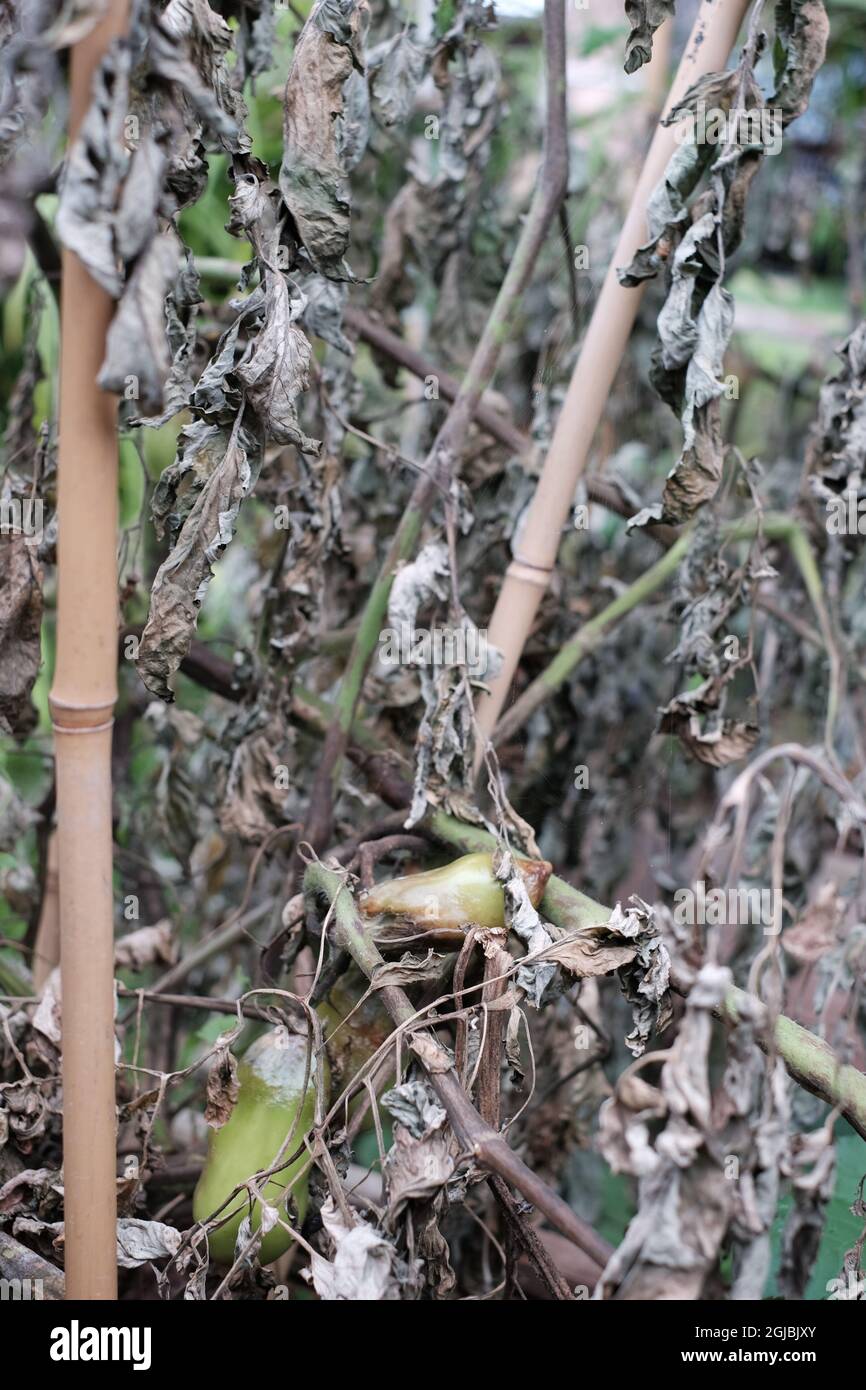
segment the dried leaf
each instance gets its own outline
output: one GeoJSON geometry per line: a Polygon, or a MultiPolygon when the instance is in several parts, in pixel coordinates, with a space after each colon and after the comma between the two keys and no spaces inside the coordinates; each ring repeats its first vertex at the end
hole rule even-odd
{"type": "Polygon", "coordinates": [[[399,1124],[395,1125],[393,1146],[386,1157],[385,1178],[388,1197],[388,1223],[392,1228],[400,1213],[408,1203],[429,1201],[437,1195],[453,1175],[455,1167],[454,1141],[443,1119],[418,1137],[399,1124]]]}
{"type": "Polygon", "coordinates": [[[13,1214],[21,1207],[37,1208],[42,1211],[46,1202],[56,1205],[63,1195],[62,1174],[56,1170],[47,1168],[23,1170],[0,1186],[0,1211],[4,1216],[13,1214]]]}
{"type": "Polygon", "coordinates": [[[31,1024],[33,1028],[51,1041],[54,1045],[60,1047],[62,1040],[61,974],[58,966],[51,973],[46,981],[38,1004],[32,1015],[31,1024]]]}
{"type": "Polygon", "coordinates": [[[625,0],[625,12],[631,26],[631,32],[627,40],[625,66],[626,73],[631,74],[651,60],[653,35],[666,19],[672,19],[675,11],[674,0],[625,0]]]}
{"type": "Polygon", "coordinates": [[[679,695],[663,713],[658,726],[659,731],[673,734],[680,738],[687,750],[702,763],[717,768],[724,767],[747,756],[755,746],[760,731],[757,725],[721,718],[713,718],[707,727],[702,727],[699,699],[690,700],[689,695],[700,696],[700,690],[679,695]]]}
{"type": "Polygon", "coordinates": [[[824,61],[830,29],[829,20],[822,0],[779,0],[774,11],[776,37],[774,56],[776,88],[770,104],[782,108],[784,125],[802,114],[807,108],[815,76],[824,61]]]}
{"type": "Polygon", "coordinates": [[[335,1250],[332,1261],[314,1252],[311,1258],[311,1280],[318,1296],[325,1301],[399,1301],[400,1290],[395,1271],[396,1249],[388,1240],[361,1218],[351,1217],[351,1226],[329,1197],[321,1210],[322,1223],[335,1250]]]}
{"type": "MultiPolygon", "coordinates": [[[[131,154],[123,139],[124,122],[131,108],[130,79],[133,59],[130,46],[116,41],[94,75],[91,101],[78,136],[69,149],[61,178],[56,224],[58,235],[65,246],[74,251],[93,277],[114,299],[119,297],[123,284],[116,227],[121,192],[131,165],[131,154]]],[[[152,180],[148,179],[152,197],[139,201],[137,236],[124,247],[130,259],[140,252],[156,230],[156,212],[152,195],[152,180]]]]}
{"type": "Polygon", "coordinates": [[[591,927],[579,933],[558,938],[540,952],[540,958],[552,961],[566,969],[577,978],[608,974],[634,959],[635,947],[628,945],[611,945],[604,927],[591,927]]]}
{"type": "Polygon", "coordinates": [[[641,1056],[653,1031],[661,1032],[667,1027],[672,1015],[670,996],[670,957],[649,905],[634,894],[624,911],[618,902],[605,928],[613,942],[618,938],[635,946],[635,957],[620,969],[620,977],[624,993],[632,1005],[635,1026],[626,1039],[626,1044],[635,1056],[641,1056]]]}
{"type": "Polygon", "coordinates": [[[240,415],[231,430],[197,422],[182,432],[176,471],[189,475],[192,486],[187,488],[185,506],[192,495],[196,499],[187,512],[168,558],[162,563],[153,584],[148,619],[141,638],[136,666],[146,686],[163,701],[172,702],[175,695],[168,682],[189,650],[193,638],[198,612],[212,576],[212,565],[232,539],[240,506],[254,484],[260,461],[259,445],[242,428],[240,415]]]}
{"type": "Polygon", "coordinates": [[[396,1121],[416,1139],[422,1138],[425,1133],[439,1130],[445,1122],[446,1112],[437,1100],[428,1081],[416,1079],[404,1083],[385,1092],[382,1097],[382,1103],[396,1121]]]}
{"type": "Polygon", "coordinates": [[[152,926],[140,928],[116,940],[114,955],[115,969],[124,968],[136,970],[158,962],[173,964],[177,957],[177,947],[173,937],[173,924],[168,917],[152,926]]]}
{"type": "Polygon", "coordinates": [[[183,1238],[182,1232],[161,1222],[126,1218],[117,1221],[117,1263],[122,1268],[132,1269],[153,1261],[172,1257],[177,1253],[183,1238]]]}
{"type": "Polygon", "coordinates": [[[810,1134],[796,1134],[791,1137],[789,1152],[784,1166],[786,1174],[792,1178],[793,1205],[787,1219],[782,1237],[782,1248],[778,1279],[781,1297],[793,1301],[804,1299],[811,1271],[817,1257],[826,1221],[828,1203],[833,1195],[836,1171],[836,1149],[831,1125],[826,1125],[810,1134]]]}
{"type": "MultiPolygon", "coordinates": [[[[287,748],[284,723],[278,718],[270,719],[263,729],[260,724],[265,712],[243,710],[237,719],[241,729],[252,727],[252,731],[241,737],[232,750],[219,816],[220,827],[225,834],[235,834],[248,843],[260,843],[277,826],[285,823],[288,791],[281,770],[286,768],[287,748]]],[[[234,721],[226,731],[225,743],[230,747],[237,726],[234,721]]]]}
{"type": "Polygon", "coordinates": [[[172,365],[166,328],[166,298],[176,279],[181,259],[181,243],[175,232],[171,229],[155,237],[136,264],[109,329],[106,342],[106,358],[100,370],[97,382],[101,388],[139,402],[142,410],[150,414],[162,413],[164,402],[163,393],[172,365]],[[134,396],[128,395],[131,383],[135,392],[134,396]]]}
{"type": "Polygon", "coordinates": [[[31,732],[37,721],[37,713],[31,701],[31,692],[41,665],[41,623],[43,607],[42,572],[34,541],[19,532],[0,534],[0,733],[21,739],[31,732]]]}
{"type": "Polygon", "coordinates": [[[368,12],[366,0],[317,0],[297,42],[284,96],[284,144],[279,186],[312,262],[323,275],[336,280],[353,278],[343,259],[349,240],[350,204],[347,178],[353,157],[357,157],[359,138],[351,127],[351,113],[346,98],[346,87],[354,70],[363,71],[363,38],[368,12]]]}
{"type": "Polygon", "coordinates": [[[410,24],[390,38],[377,45],[368,55],[367,66],[374,114],[380,123],[387,128],[404,124],[411,114],[416,93],[424,68],[426,55],[424,47],[417,42],[417,31],[414,24],[410,24]]]}
{"type": "Polygon", "coordinates": [[[406,953],[397,961],[388,961],[377,967],[370,978],[371,987],[378,989],[394,986],[410,986],[417,983],[441,980],[443,972],[442,963],[448,958],[430,949],[424,958],[414,957],[410,953],[406,953]]]}
{"type": "Polygon", "coordinates": [[[221,1128],[230,1118],[239,1095],[238,1063],[227,1044],[222,1044],[217,1050],[212,1060],[208,1073],[205,1118],[209,1127],[216,1130],[221,1128]]]}

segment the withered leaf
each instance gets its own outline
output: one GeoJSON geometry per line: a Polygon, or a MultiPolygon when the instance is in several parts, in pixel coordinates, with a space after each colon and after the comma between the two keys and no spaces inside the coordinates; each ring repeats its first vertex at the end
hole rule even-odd
{"type": "Polygon", "coordinates": [[[437,1194],[453,1175],[455,1164],[452,1139],[449,1130],[443,1125],[430,1130],[418,1139],[401,1125],[397,1124],[394,1131],[394,1143],[386,1158],[385,1173],[388,1197],[388,1221],[390,1225],[409,1202],[429,1200],[437,1194]]]}
{"type": "Polygon", "coordinates": [[[105,360],[100,370],[98,383],[102,389],[137,400],[145,414],[159,414],[164,408],[164,390],[172,364],[166,322],[166,298],[176,279],[181,257],[181,243],[172,228],[153,239],[136,264],[125,288],[107,336],[105,360]],[[127,395],[130,384],[136,392],[132,398],[127,395]]]}
{"type": "Polygon", "coordinates": [[[383,1094],[381,1102],[398,1123],[418,1139],[426,1133],[440,1128],[446,1117],[446,1112],[436,1098],[429,1083],[424,1079],[413,1079],[391,1089],[383,1094]]]}
{"type": "Polygon", "coordinates": [[[416,91],[424,69],[425,49],[418,41],[416,27],[410,23],[391,38],[383,41],[369,52],[367,64],[374,113],[383,126],[403,125],[411,113],[416,91]]]}
{"type": "Polygon", "coordinates": [[[406,953],[397,961],[389,961],[377,966],[372,975],[370,982],[373,988],[382,988],[398,985],[409,985],[426,981],[435,981],[442,978],[442,964],[446,957],[430,949],[424,958],[414,957],[410,953],[406,953]]]}
{"type": "Polygon", "coordinates": [[[631,74],[650,61],[652,53],[653,35],[665,20],[673,17],[675,11],[674,0],[625,0],[625,13],[631,25],[631,32],[627,40],[625,66],[626,73],[631,74]]]}
{"type": "Polygon", "coordinates": [[[37,713],[31,701],[31,692],[41,665],[41,624],[43,607],[42,572],[34,542],[20,532],[0,533],[0,733],[22,739],[33,729],[37,721],[37,713]]]}
{"type": "Polygon", "coordinates": [[[120,1268],[133,1269],[156,1260],[172,1257],[177,1253],[183,1238],[182,1232],[161,1222],[132,1218],[122,1218],[117,1221],[117,1261],[120,1268]]]}
{"type": "Polygon", "coordinates": [[[661,179],[648,200],[646,214],[649,233],[648,241],[639,248],[630,266],[618,269],[618,279],[625,287],[633,287],[656,275],[665,264],[671,248],[670,238],[688,217],[687,199],[697,185],[709,158],[707,146],[687,142],[677,146],[661,179]]]}
{"type": "Polygon", "coordinates": [[[152,926],[146,926],[129,933],[115,941],[114,959],[116,968],[140,969],[147,965],[162,962],[169,964],[174,963],[177,953],[176,944],[173,937],[173,926],[170,919],[166,918],[152,926]]]}
{"type": "Polygon", "coordinates": [[[578,978],[608,974],[634,959],[636,949],[633,945],[612,944],[604,927],[590,927],[577,934],[570,934],[555,940],[538,953],[537,958],[552,961],[562,966],[578,978]]]}
{"type": "Polygon", "coordinates": [[[619,967],[622,988],[633,1009],[634,1026],[625,1043],[635,1056],[641,1056],[653,1031],[662,1032],[668,1025],[672,1016],[670,993],[670,956],[656,923],[652,908],[637,896],[633,894],[625,910],[618,902],[604,927],[613,942],[618,938],[635,946],[634,958],[619,967]]]}
{"type": "Polygon", "coordinates": [[[254,485],[260,463],[260,446],[242,427],[240,414],[231,430],[197,422],[183,431],[180,443],[181,472],[188,475],[184,507],[188,507],[170,554],[160,567],[153,584],[148,619],[142,634],[136,666],[146,686],[164,701],[172,702],[175,694],[168,683],[189,650],[195,630],[197,616],[212,575],[212,565],[231,541],[241,503],[254,485]],[[190,508],[189,497],[195,498],[190,508]]]}
{"type": "Polygon", "coordinates": [[[311,1280],[319,1297],[327,1301],[397,1301],[400,1297],[400,1289],[394,1269],[397,1253],[395,1247],[370,1224],[359,1217],[340,1211],[329,1196],[321,1211],[322,1223],[334,1250],[332,1261],[316,1253],[311,1255],[311,1280]]]}
{"type": "Polygon", "coordinates": [[[285,766],[282,753],[285,741],[285,730],[279,719],[272,719],[262,728],[258,720],[252,731],[240,739],[232,751],[219,815],[220,827],[227,834],[238,834],[244,841],[258,843],[285,819],[284,813],[287,791],[277,774],[278,767],[285,766]]]}
{"type": "Polygon", "coordinates": [[[368,12],[366,0],[317,0],[296,44],[284,98],[284,144],[279,186],[314,267],[329,278],[346,279],[352,276],[343,259],[349,240],[350,202],[347,178],[353,137],[348,116],[345,88],[353,70],[363,68],[363,38],[368,12]]]}
{"type": "MultiPolygon", "coordinates": [[[[61,178],[56,224],[58,234],[63,244],[74,251],[96,281],[115,298],[119,297],[122,283],[115,233],[115,218],[123,183],[130,165],[130,153],[123,140],[124,122],[130,108],[130,75],[132,56],[127,45],[115,43],[94,76],[91,101],[77,138],[70,148],[61,178]]],[[[152,204],[139,209],[143,246],[148,234],[144,224],[155,216],[152,204]]]]}
{"type": "Polygon", "coordinates": [[[776,90],[771,100],[771,105],[782,107],[784,125],[804,113],[808,104],[815,76],[824,61],[830,29],[829,20],[822,0],[778,0],[775,9],[776,42],[774,51],[776,90]]]}
{"type": "Polygon", "coordinates": [[[684,708],[685,697],[680,697],[663,713],[658,727],[659,731],[676,735],[695,758],[711,767],[720,768],[742,759],[753,749],[759,735],[758,725],[724,718],[714,718],[704,729],[699,713],[693,709],[684,708]]]}
{"type": "Polygon", "coordinates": [[[239,1094],[238,1065],[236,1059],[227,1045],[219,1047],[213,1058],[208,1072],[205,1117],[208,1125],[215,1130],[221,1128],[230,1118],[239,1094]]]}
{"type": "Polygon", "coordinates": [[[165,334],[170,358],[169,374],[161,384],[162,408],[157,415],[131,418],[129,424],[157,428],[166,423],[187,406],[194,389],[191,362],[195,340],[195,320],[198,306],[202,301],[198,274],[190,251],[184,247],[185,259],[164,299],[165,334]]]}
{"type": "Polygon", "coordinates": [[[784,1227],[779,1275],[779,1289],[783,1297],[792,1301],[805,1299],[809,1277],[817,1256],[826,1221],[828,1203],[833,1195],[837,1161],[832,1129],[826,1126],[810,1133],[792,1135],[784,1168],[792,1179],[793,1204],[784,1227]]]}

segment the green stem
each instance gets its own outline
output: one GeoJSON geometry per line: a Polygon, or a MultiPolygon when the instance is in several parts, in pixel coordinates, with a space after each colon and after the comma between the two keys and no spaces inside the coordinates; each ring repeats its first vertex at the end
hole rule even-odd
{"type": "Polygon", "coordinates": [[[554,659],[501,718],[494,732],[494,742],[499,743],[509,738],[553,692],[561,686],[584,657],[597,646],[609,627],[653,594],[675,571],[688,549],[690,533],[686,531],[661,558],[599,613],[582,626],[576,635],[566,643],[554,659]]]}
{"type": "MultiPolygon", "coordinates": [[[[586,655],[596,647],[612,625],[652,595],[675,571],[688,548],[691,532],[687,530],[682,533],[670,550],[599,613],[582,626],[501,718],[494,732],[494,743],[499,744],[511,737],[551,695],[563,685],[586,655]]],[[[831,666],[826,732],[827,746],[832,746],[832,735],[838,707],[841,666],[825,603],[819,570],[804,528],[795,518],[779,513],[766,513],[761,520],[756,516],[732,523],[724,528],[725,541],[752,540],[760,529],[767,538],[786,543],[799,570],[819,623],[831,666]]]]}
{"type": "MultiPolygon", "coordinates": [[[[612,1248],[572,1211],[566,1202],[523,1163],[502,1135],[484,1121],[466,1094],[454,1068],[451,1055],[420,1016],[403,989],[386,984],[378,990],[383,1004],[398,1027],[406,1034],[410,1047],[419,1028],[423,1033],[423,1046],[416,1045],[416,1055],[427,1073],[429,1081],[445,1109],[459,1143],[477,1164],[515,1187],[529,1203],[603,1268],[612,1248]]],[[[308,865],[304,875],[304,894],[311,899],[321,893],[333,906],[333,939],[337,947],[347,951],[371,981],[384,961],[370,935],[370,927],[362,921],[341,875],[318,862],[308,865]]]]}
{"type": "MultiPolygon", "coordinates": [[[[773,1042],[791,1077],[806,1089],[843,1113],[860,1135],[866,1139],[866,1076],[852,1066],[841,1063],[827,1043],[785,1015],[777,1015],[773,1021],[765,1010],[766,1026],[772,1028],[773,1042]]],[[[545,918],[564,931],[572,932],[606,922],[610,916],[610,909],[583,894],[562,879],[551,876],[541,906],[545,918]]],[[[424,823],[436,838],[462,852],[494,849],[496,838],[481,828],[463,824],[438,809],[428,815],[424,823]]],[[[736,1024],[746,1001],[753,1005],[752,996],[732,985],[718,1014],[729,1025],[736,1024]]]]}

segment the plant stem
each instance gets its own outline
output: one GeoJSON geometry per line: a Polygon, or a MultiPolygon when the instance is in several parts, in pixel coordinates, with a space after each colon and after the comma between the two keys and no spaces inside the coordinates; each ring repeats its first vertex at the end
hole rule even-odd
{"type": "MultiPolygon", "coordinates": [[[[773,1019],[763,1005],[765,1029],[772,1030],[772,1041],[792,1078],[827,1104],[838,1108],[862,1137],[866,1138],[866,1076],[854,1067],[841,1063],[827,1043],[785,1015],[778,1015],[773,1019]]],[[[540,907],[545,918],[564,931],[571,932],[604,923],[610,918],[610,909],[583,894],[562,879],[551,875],[540,907]]],[[[496,844],[495,838],[483,829],[461,823],[441,811],[428,814],[424,824],[438,839],[463,852],[494,849],[496,844]]],[[[728,991],[718,1016],[726,1023],[735,1024],[746,1000],[753,1006],[753,997],[733,985],[728,991]]],[[[689,992],[685,982],[675,980],[674,987],[681,993],[689,992]]]]}
{"type": "MultiPolygon", "coordinates": [[[[841,1063],[830,1046],[807,1029],[785,1015],[777,1015],[774,1019],[765,1011],[764,1028],[772,1031],[772,1041],[792,1078],[805,1089],[830,1105],[838,1107],[861,1137],[866,1139],[866,1077],[853,1066],[841,1063]]],[[[724,1022],[735,1025],[745,1004],[752,1005],[752,997],[738,987],[731,987],[718,1014],[724,1022]]],[[[766,1050],[767,1044],[761,1040],[761,1045],[766,1050]]]]}
{"type": "MultiPolygon", "coordinates": [[[[665,555],[599,613],[580,628],[499,720],[493,735],[494,744],[502,743],[520,729],[537,709],[568,679],[584,657],[595,648],[611,626],[654,593],[675,571],[688,548],[691,531],[685,531],[665,555]]],[[[800,571],[817,616],[831,664],[831,675],[827,722],[829,739],[835,721],[841,665],[824,602],[819,570],[805,531],[796,518],[776,512],[734,522],[725,528],[725,540],[732,541],[753,539],[760,529],[767,538],[786,543],[800,571]]]]}
{"type": "MultiPolygon", "coordinates": [[[[457,1137],[478,1164],[515,1187],[559,1230],[604,1268],[612,1248],[580,1219],[565,1202],[528,1168],[501,1136],[483,1121],[460,1084],[449,1054],[432,1032],[425,1032],[425,1052],[419,1059],[427,1072],[429,1081],[446,1110],[457,1137]]],[[[313,897],[319,892],[334,906],[333,928],[335,944],[349,953],[369,979],[385,962],[369,935],[369,929],[357,913],[351,892],[346,887],[340,874],[317,862],[309,865],[304,876],[304,894],[313,897]]],[[[403,990],[394,986],[385,986],[379,991],[384,1005],[398,1027],[410,1028],[417,1023],[417,1011],[403,990]]]]}
{"type": "Polygon", "coordinates": [[[503,742],[521,727],[541,704],[562,685],[582,659],[597,646],[610,627],[650,596],[674,573],[688,549],[690,535],[685,532],[660,559],[594,617],[585,623],[574,637],[565,644],[554,659],[501,718],[494,732],[493,741],[497,744],[503,742]]]}

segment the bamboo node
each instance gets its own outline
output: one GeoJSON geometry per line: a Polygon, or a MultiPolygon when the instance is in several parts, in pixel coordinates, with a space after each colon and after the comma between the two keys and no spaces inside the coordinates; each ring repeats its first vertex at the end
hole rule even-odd
{"type": "Polygon", "coordinates": [[[547,589],[550,577],[553,572],[553,566],[545,566],[537,565],[517,559],[514,559],[509,565],[507,573],[508,577],[517,580],[518,582],[531,584],[543,590],[547,589]]]}
{"type": "Polygon", "coordinates": [[[51,693],[49,697],[49,706],[54,732],[59,734],[80,732],[89,733],[101,732],[113,725],[113,713],[116,700],[116,694],[108,700],[92,704],[81,704],[63,699],[51,693]]]}

